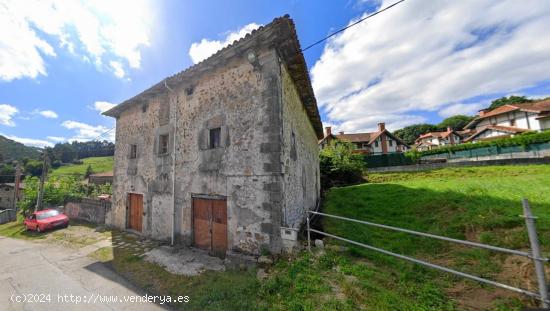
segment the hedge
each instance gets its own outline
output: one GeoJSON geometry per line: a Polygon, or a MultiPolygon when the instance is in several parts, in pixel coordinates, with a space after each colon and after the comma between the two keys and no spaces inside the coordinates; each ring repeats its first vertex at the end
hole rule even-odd
{"type": "Polygon", "coordinates": [[[424,156],[438,154],[450,153],[458,151],[469,150],[487,147],[494,147],[521,146],[525,148],[530,144],[534,144],[550,142],[550,131],[540,132],[541,133],[533,132],[526,132],[510,138],[503,138],[473,143],[470,142],[456,145],[443,146],[435,149],[423,151],[412,150],[406,153],[406,156],[414,160],[419,159],[424,156]]]}

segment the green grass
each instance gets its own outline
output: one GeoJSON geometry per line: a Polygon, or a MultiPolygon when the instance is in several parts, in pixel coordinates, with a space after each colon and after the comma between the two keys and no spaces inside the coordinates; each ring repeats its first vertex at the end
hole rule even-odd
{"type": "Polygon", "coordinates": [[[107,157],[94,157],[82,159],[83,164],[71,164],[65,165],[51,171],[49,176],[74,175],[84,175],[88,166],[91,165],[94,173],[108,172],[113,170],[113,159],[112,155],[107,157]]]}
{"type": "Polygon", "coordinates": [[[3,236],[13,238],[25,239],[29,240],[38,239],[43,239],[46,237],[44,234],[40,234],[33,231],[27,231],[23,225],[24,218],[21,214],[17,214],[17,221],[5,223],[0,225],[0,236],[3,236]]]}
{"type": "MultiPolygon", "coordinates": [[[[369,184],[332,189],[328,194],[323,209],[326,213],[338,215],[457,238],[477,241],[514,249],[528,249],[529,245],[523,219],[517,215],[522,214],[521,198],[528,198],[534,214],[539,217],[537,227],[544,252],[550,250],[550,165],[533,165],[529,166],[506,166],[451,168],[423,172],[374,174],[369,175],[369,184]]],[[[327,218],[323,220],[324,231],[399,253],[418,257],[463,271],[524,287],[535,277],[530,274],[519,280],[520,265],[503,268],[507,257],[482,250],[457,246],[453,244],[327,218]]],[[[367,260],[381,271],[392,271],[407,282],[431,284],[436,292],[443,293],[456,285],[459,279],[436,271],[423,269],[404,261],[350,245],[350,252],[354,255],[367,260]]],[[[498,309],[505,310],[517,303],[517,298],[504,297],[504,302],[499,302],[498,309]]],[[[480,287],[477,283],[468,282],[468,288],[480,287]]],[[[407,309],[409,305],[405,304],[400,307],[407,309]]]]}

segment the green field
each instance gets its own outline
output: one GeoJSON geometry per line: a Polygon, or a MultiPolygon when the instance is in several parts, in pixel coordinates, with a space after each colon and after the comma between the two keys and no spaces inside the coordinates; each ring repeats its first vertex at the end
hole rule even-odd
{"type": "MultiPolygon", "coordinates": [[[[527,250],[529,245],[523,219],[517,215],[522,214],[521,199],[525,197],[530,200],[533,212],[538,217],[537,226],[543,248],[546,252],[550,251],[550,165],[533,165],[529,166],[508,166],[449,168],[425,172],[378,174],[369,175],[371,183],[355,186],[333,189],[328,195],[324,208],[325,213],[334,214],[457,238],[471,240],[509,248],[527,250]]],[[[535,284],[532,266],[529,260],[519,257],[501,255],[482,250],[458,246],[452,244],[336,220],[325,219],[323,223],[325,231],[402,254],[411,255],[460,270],[533,290],[535,284]]],[[[430,270],[376,253],[355,247],[350,247],[352,254],[365,259],[376,267],[396,274],[395,284],[426,287],[444,302],[451,298],[452,307],[465,308],[472,304],[481,304],[480,309],[495,308],[509,309],[520,301],[516,296],[502,290],[497,290],[442,273],[430,270]]],[[[371,299],[369,305],[401,309],[427,308],[415,293],[399,292],[399,286],[387,288],[365,294],[371,299]],[[386,299],[394,295],[400,299],[386,299]]],[[[436,309],[444,309],[451,306],[439,305],[436,309]]]]}
{"type": "Polygon", "coordinates": [[[112,155],[107,157],[94,157],[82,159],[83,164],[70,164],[62,166],[56,169],[51,170],[49,174],[51,176],[76,175],[84,175],[88,166],[91,165],[94,173],[108,172],[113,170],[113,159],[112,155]]]}

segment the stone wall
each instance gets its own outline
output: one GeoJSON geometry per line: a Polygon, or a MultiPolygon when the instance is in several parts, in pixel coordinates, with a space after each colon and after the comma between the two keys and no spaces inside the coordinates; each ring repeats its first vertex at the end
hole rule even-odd
{"type": "Polygon", "coordinates": [[[319,199],[320,187],[319,156],[319,149],[315,132],[308,118],[304,107],[300,100],[297,90],[285,66],[281,64],[283,115],[283,135],[284,193],[283,209],[282,213],[283,225],[286,228],[300,229],[305,219],[307,210],[315,209],[319,199]]]}
{"type": "Polygon", "coordinates": [[[71,219],[85,221],[90,223],[99,224],[105,224],[106,213],[111,209],[111,203],[107,201],[87,198],[84,198],[80,201],[73,201],[67,202],[64,206],[63,212],[71,219]]]}

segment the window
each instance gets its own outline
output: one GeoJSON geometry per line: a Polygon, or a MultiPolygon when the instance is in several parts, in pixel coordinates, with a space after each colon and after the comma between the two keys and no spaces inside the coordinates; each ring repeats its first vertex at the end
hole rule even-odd
{"type": "Polygon", "coordinates": [[[137,145],[130,145],[130,159],[134,159],[137,158],[137,145]]]}
{"type": "Polygon", "coordinates": [[[389,143],[390,148],[392,145],[393,147],[393,142],[390,138],[389,143]]]}
{"type": "Polygon", "coordinates": [[[374,143],[375,143],[375,147],[378,147],[379,146],[378,141],[377,139],[374,143]]]}
{"type": "Polygon", "coordinates": [[[159,154],[167,154],[168,152],[168,147],[169,135],[167,134],[163,135],[160,135],[159,138],[159,154]]]}
{"type": "Polygon", "coordinates": [[[514,119],[510,119],[510,126],[515,126],[516,124],[516,120],[514,119]]]}
{"type": "Polygon", "coordinates": [[[214,128],[209,130],[209,148],[211,149],[220,147],[221,128],[214,128]]]}

